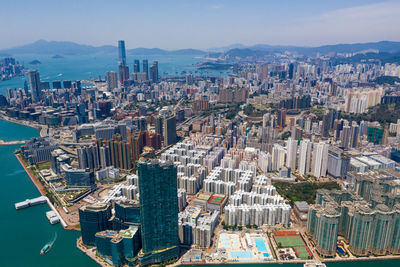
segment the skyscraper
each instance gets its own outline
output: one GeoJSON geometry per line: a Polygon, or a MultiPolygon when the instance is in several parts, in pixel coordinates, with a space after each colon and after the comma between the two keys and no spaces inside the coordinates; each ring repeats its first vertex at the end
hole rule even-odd
{"type": "Polygon", "coordinates": [[[161,116],[157,116],[155,119],[155,132],[163,137],[163,117],[161,116]]]}
{"type": "Polygon", "coordinates": [[[137,58],[135,61],[134,59],[134,67],[133,72],[135,73],[139,73],[140,71],[140,62],[137,58]]]}
{"type": "Polygon", "coordinates": [[[117,73],[114,71],[109,71],[105,73],[107,74],[106,75],[107,89],[110,91],[118,87],[117,82],[117,73]]]}
{"type": "Polygon", "coordinates": [[[360,128],[357,122],[353,121],[352,123],[351,130],[350,147],[354,148],[358,146],[358,141],[360,130],[360,128]]]}
{"type": "Polygon", "coordinates": [[[303,175],[308,174],[310,169],[311,155],[311,143],[309,139],[305,139],[300,142],[299,162],[298,167],[298,169],[299,173],[303,175]]]}
{"type": "Polygon", "coordinates": [[[111,205],[103,203],[99,203],[88,206],[84,206],[79,209],[79,218],[81,229],[82,241],[85,245],[89,245],[94,246],[95,244],[95,237],[96,233],[104,230],[109,229],[110,225],[111,211],[111,205]]]}
{"type": "Polygon", "coordinates": [[[164,146],[168,146],[176,143],[176,119],[175,115],[170,115],[172,116],[166,117],[164,118],[163,125],[163,132],[164,142],[164,146]]]}
{"type": "Polygon", "coordinates": [[[316,226],[314,236],[317,241],[317,245],[316,248],[319,253],[320,254],[326,257],[331,257],[336,255],[338,230],[340,219],[340,215],[341,215],[338,211],[331,207],[327,207],[327,208],[320,211],[316,215],[316,226]]]}
{"type": "Polygon", "coordinates": [[[164,163],[159,160],[151,160],[138,163],[139,190],[140,196],[140,207],[142,243],[142,250],[139,252],[138,259],[140,266],[145,266],[177,258],[179,253],[178,240],[178,209],[177,186],[177,168],[171,163],[164,163]]]}
{"type": "Polygon", "coordinates": [[[288,77],[289,79],[293,79],[294,75],[294,64],[292,63],[289,64],[288,77]]]}
{"type": "Polygon", "coordinates": [[[142,65],[143,63],[143,73],[145,73],[146,80],[150,79],[149,78],[149,73],[148,60],[146,59],[144,59],[142,65]]]}
{"type": "Polygon", "coordinates": [[[313,174],[315,177],[319,177],[326,176],[328,159],[328,151],[329,145],[323,142],[321,142],[317,144],[314,152],[312,162],[313,160],[312,166],[313,164],[313,174]]]}
{"type": "Polygon", "coordinates": [[[351,133],[351,127],[347,125],[345,126],[344,126],[342,130],[341,145],[344,149],[348,149],[350,147],[351,133]]]}
{"type": "Polygon", "coordinates": [[[277,111],[277,126],[282,129],[283,128],[286,126],[286,109],[280,109],[278,110],[277,111]]]}
{"type": "Polygon", "coordinates": [[[151,77],[149,77],[152,82],[158,82],[158,76],[159,78],[158,69],[158,61],[154,61],[152,65],[150,67],[150,71],[149,76],[151,77]]]}
{"type": "Polygon", "coordinates": [[[287,142],[287,156],[286,165],[287,167],[292,169],[293,171],[296,167],[297,149],[297,140],[290,138],[289,138],[287,142]]]}
{"type": "Polygon", "coordinates": [[[98,146],[91,146],[87,147],[81,147],[77,148],[78,160],[79,168],[81,169],[85,169],[96,170],[100,168],[100,161],[99,157],[98,146]]]}
{"type": "Polygon", "coordinates": [[[125,81],[129,80],[129,67],[125,65],[120,64],[119,67],[119,78],[121,85],[123,85],[125,81]]]}
{"type": "Polygon", "coordinates": [[[28,73],[29,83],[31,91],[32,98],[32,102],[39,102],[41,98],[41,97],[40,76],[38,71],[36,70],[30,70],[28,73]]]}
{"type": "Polygon", "coordinates": [[[345,155],[343,150],[335,146],[330,146],[328,150],[328,159],[327,170],[328,174],[336,178],[339,178],[344,179],[346,176],[349,169],[350,163],[350,157],[347,155],[345,155]]]}
{"type": "Polygon", "coordinates": [[[125,43],[123,40],[119,40],[118,43],[118,49],[119,59],[118,66],[119,74],[119,78],[121,85],[123,85],[125,81],[129,80],[129,68],[126,63],[126,56],[125,43]]]}
{"type": "Polygon", "coordinates": [[[281,169],[284,165],[285,161],[285,156],[286,154],[284,148],[280,145],[275,143],[272,149],[272,169],[273,171],[277,171],[281,169]]]}
{"type": "Polygon", "coordinates": [[[124,40],[119,40],[118,43],[119,62],[120,65],[125,66],[126,66],[126,55],[125,44],[124,40]]]}
{"type": "Polygon", "coordinates": [[[321,135],[324,137],[328,137],[329,135],[330,123],[331,125],[330,120],[330,113],[326,114],[324,114],[323,117],[322,124],[321,135]]]}
{"type": "Polygon", "coordinates": [[[349,249],[353,255],[360,256],[364,256],[368,255],[371,244],[373,233],[374,212],[367,206],[363,206],[356,209],[354,213],[352,228],[353,229],[350,235],[349,249]]]}

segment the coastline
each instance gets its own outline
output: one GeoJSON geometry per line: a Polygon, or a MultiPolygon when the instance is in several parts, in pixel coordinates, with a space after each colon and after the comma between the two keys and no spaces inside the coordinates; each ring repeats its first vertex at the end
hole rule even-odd
{"type": "MultiPolygon", "coordinates": [[[[271,261],[243,262],[238,261],[234,262],[196,262],[184,263],[180,262],[174,265],[179,265],[230,265],[251,265],[280,264],[278,265],[287,264],[302,264],[313,260],[303,260],[283,261],[275,259],[271,261]]],[[[400,261],[400,255],[389,255],[385,256],[375,256],[352,258],[342,258],[320,259],[322,263],[330,263],[353,262],[374,261],[393,260],[400,261]]],[[[44,187],[37,179],[28,168],[25,163],[19,155],[14,154],[35,186],[37,188],[41,195],[46,196],[44,191],[44,187]]],[[[83,252],[93,260],[102,266],[112,266],[105,262],[101,262],[101,261],[94,253],[90,253],[90,249],[88,249],[79,244],[79,238],[77,241],[77,248],[83,252]]],[[[72,230],[79,231],[73,225],[68,225],[62,229],[68,230],[72,230]]],[[[17,124],[28,126],[22,123],[17,124]]],[[[13,123],[17,123],[13,121],[7,120],[13,123]]],[[[30,128],[36,128],[35,126],[30,128]]]]}
{"type": "MultiPolygon", "coordinates": [[[[45,192],[44,191],[44,187],[36,178],[26,166],[24,162],[21,157],[16,154],[14,154],[24,169],[39,192],[42,196],[46,196],[45,192]]],[[[79,231],[74,225],[70,225],[66,223],[67,220],[61,216],[62,212],[61,211],[62,209],[54,207],[57,211],[59,216],[60,216],[61,220],[63,220],[65,224],[65,227],[63,224],[63,229],[68,230],[72,230],[79,231]]],[[[50,202],[50,199],[49,201],[53,206],[54,204],[50,202]]]]}
{"type": "Polygon", "coordinates": [[[40,126],[42,125],[32,123],[27,121],[22,120],[18,120],[10,117],[6,115],[2,112],[0,114],[0,119],[6,121],[17,124],[32,128],[36,129],[40,131],[42,127],[40,126]]]}
{"type": "MultiPolygon", "coordinates": [[[[277,264],[281,265],[286,264],[303,264],[310,261],[314,261],[317,259],[310,259],[306,260],[301,260],[283,261],[279,260],[265,261],[258,261],[250,262],[252,261],[242,262],[238,261],[230,262],[208,262],[204,261],[200,262],[194,262],[184,263],[180,262],[179,265],[183,266],[204,265],[214,266],[223,265],[254,265],[277,264]]],[[[331,263],[352,262],[373,261],[396,260],[400,261],[400,255],[395,255],[393,256],[364,257],[354,258],[332,259],[318,259],[323,263],[331,263]]]]}
{"type": "Polygon", "coordinates": [[[108,263],[104,260],[103,259],[98,257],[94,251],[95,247],[91,248],[86,248],[82,243],[82,237],[79,237],[76,242],[76,247],[83,252],[86,256],[90,257],[90,258],[101,266],[104,267],[112,267],[114,266],[108,263]]]}
{"type": "Polygon", "coordinates": [[[25,164],[21,158],[18,155],[14,154],[24,169],[26,173],[27,173],[31,180],[34,184],[42,196],[45,196],[44,187],[40,182],[36,180],[36,179],[30,171],[25,165],[25,164]]]}

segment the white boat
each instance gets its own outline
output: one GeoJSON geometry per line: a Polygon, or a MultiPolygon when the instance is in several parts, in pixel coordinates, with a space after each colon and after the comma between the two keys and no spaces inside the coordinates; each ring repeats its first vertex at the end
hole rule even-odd
{"type": "Polygon", "coordinates": [[[315,261],[312,261],[304,263],[303,267],[325,267],[327,266],[323,263],[315,261]]]}

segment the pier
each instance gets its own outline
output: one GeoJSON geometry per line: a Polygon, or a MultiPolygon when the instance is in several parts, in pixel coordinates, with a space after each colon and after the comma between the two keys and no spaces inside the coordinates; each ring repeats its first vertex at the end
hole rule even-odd
{"type": "Polygon", "coordinates": [[[26,142],[26,140],[10,141],[5,141],[0,139],[0,146],[12,145],[25,144],[26,142]]]}
{"type": "Polygon", "coordinates": [[[46,196],[41,196],[39,197],[32,199],[28,199],[24,201],[16,203],[15,202],[15,207],[17,210],[21,209],[26,208],[40,204],[47,203],[53,212],[52,215],[54,221],[54,217],[58,217],[58,218],[60,222],[64,228],[68,226],[54,206],[46,196]]]}
{"type": "Polygon", "coordinates": [[[16,203],[15,202],[15,207],[17,210],[33,206],[45,203],[48,201],[48,198],[44,196],[42,196],[32,199],[28,199],[24,201],[16,203]]]}

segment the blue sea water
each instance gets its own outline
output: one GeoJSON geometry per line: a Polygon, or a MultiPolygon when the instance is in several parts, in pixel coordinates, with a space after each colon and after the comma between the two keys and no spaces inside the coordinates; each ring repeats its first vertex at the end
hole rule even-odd
{"type": "MultiPolygon", "coordinates": [[[[32,266],[63,266],[67,267],[72,266],[76,267],[81,266],[99,266],[96,263],[76,248],[76,240],[81,234],[76,231],[70,231],[64,230],[60,224],[56,225],[50,225],[44,213],[51,209],[45,204],[32,207],[21,210],[15,210],[14,203],[39,196],[40,194],[12,152],[19,146],[0,146],[0,229],[2,230],[0,236],[0,266],[11,267],[15,266],[19,267],[32,266]],[[48,242],[52,240],[57,231],[57,239],[49,252],[44,255],[40,255],[41,248],[48,242]]],[[[17,140],[24,140],[38,135],[38,131],[35,129],[12,123],[0,120],[0,138],[6,141],[17,140]]]]}
{"type": "MultiPolygon", "coordinates": [[[[81,80],[93,78],[104,77],[107,71],[117,71],[118,58],[116,54],[77,55],[68,55],[63,58],[52,58],[52,55],[26,54],[12,55],[16,60],[25,65],[25,68],[39,70],[41,81],[68,80],[81,80]],[[39,60],[42,64],[32,65],[28,63],[35,59],[39,60]]],[[[139,58],[141,65],[140,67],[142,71],[142,59],[148,59],[150,66],[154,60],[158,61],[160,76],[167,76],[182,75],[182,72],[196,74],[226,76],[231,71],[197,71],[195,64],[203,60],[196,55],[151,55],[147,56],[139,55],[127,55],[127,63],[132,73],[133,67],[133,61],[139,58]]],[[[5,81],[0,81],[0,93],[4,94],[7,88],[23,88],[26,77],[22,76],[5,81]]]]}

